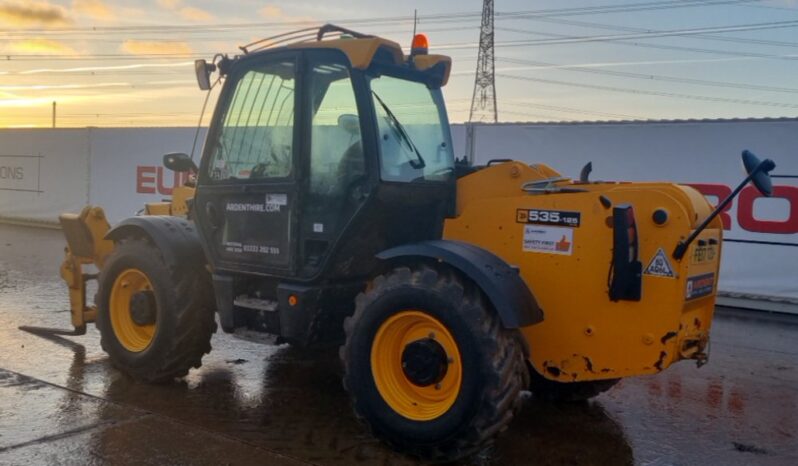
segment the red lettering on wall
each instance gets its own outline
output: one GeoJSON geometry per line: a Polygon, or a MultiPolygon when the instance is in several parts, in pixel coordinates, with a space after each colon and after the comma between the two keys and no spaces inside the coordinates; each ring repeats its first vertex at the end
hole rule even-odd
{"type": "Polygon", "coordinates": [[[154,185],[155,179],[155,167],[147,166],[138,166],[136,173],[136,193],[153,194],[157,193],[154,185]]]}
{"type": "Polygon", "coordinates": [[[172,182],[171,186],[164,185],[165,171],[164,167],[157,167],[157,185],[158,193],[164,195],[172,195],[173,189],[179,186],[184,182],[183,177],[184,173],[172,172],[172,182]]]}
{"type": "MultiPolygon", "coordinates": [[[[732,193],[732,190],[727,186],[720,184],[687,184],[702,193],[705,196],[710,196],[717,197],[718,201],[715,205],[723,200],[732,193]]],[[[730,216],[727,212],[731,209],[733,203],[729,203],[719,215],[723,223],[724,230],[730,230],[732,225],[730,216]]]]}
{"type": "Polygon", "coordinates": [[[763,196],[752,186],[748,186],[741,192],[738,203],[738,223],[742,229],[752,232],[765,233],[788,234],[798,233],[798,188],[790,186],[774,186],[773,191],[773,197],[787,200],[790,204],[789,215],[787,219],[783,221],[763,220],[756,219],[754,216],[754,204],[755,200],[763,196]]]}

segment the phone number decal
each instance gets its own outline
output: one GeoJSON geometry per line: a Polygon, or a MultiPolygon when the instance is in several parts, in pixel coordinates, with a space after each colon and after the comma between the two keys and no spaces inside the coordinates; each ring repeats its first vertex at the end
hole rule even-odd
{"type": "Polygon", "coordinates": [[[552,210],[530,209],[519,209],[517,212],[517,222],[520,223],[545,225],[575,227],[580,227],[581,216],[580,212],[552,210]]]}

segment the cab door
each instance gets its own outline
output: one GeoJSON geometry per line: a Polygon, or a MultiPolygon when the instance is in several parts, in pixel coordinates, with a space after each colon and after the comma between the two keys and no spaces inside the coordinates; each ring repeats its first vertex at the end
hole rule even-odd
{"type": "Polygon", "coordinates": [[[281,276],[292,275],[295,270],[296,227],[298,198],[297,179],[299,145],[297,113],[299,98],[297,81],[298,53],[287,53],[238,61],[231,71],[223,90],[205,146],[194,210],[208,255],[215,268],[222,271],[267,273],[281,276]]]}
{"type": "Polygon", "coordinates": [[[304,278],[312,277],[320,273],[334,252],[336,245],[350,222],[365,201],[371,186],[368,174],[366,154],[369,141],[365,135],[363,120],[356,89],[365,89],[364,77],[353,75],[346,58],[340,51],[307,51],[305,58],[305,132],[305,155],[303,159],[307,168],[303,191],[304,201],[299,226],[299,274],[304,278]]]}

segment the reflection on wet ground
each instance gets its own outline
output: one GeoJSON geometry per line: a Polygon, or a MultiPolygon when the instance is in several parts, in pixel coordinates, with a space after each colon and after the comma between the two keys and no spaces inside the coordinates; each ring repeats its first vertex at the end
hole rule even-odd
{"type": "MultiPolygon", "coordinates": [[[[99,346],[99,336],[92,326],[84,337],[42,337],[17,330],[18,325],[68,326],[66,290],[56,275],[62,249],[60,232],[0,225],[0,464],[320,464],[329,465],[373,464],[390,465],[413,464],[413,460],[391,451],[370,437],[355,420],[341,385],[335,350],[304,351],[286,346],[257,344],[217,333],[212,354],[182,382],[164,386],[137,385],[113,369],[99,346]]],[[[776,318],[749,312],[722,311],[716,318],[710,364],[699,370],[689,363],[680,364],[657,376],[628,379],[590,404],[563,405],[545,404],[527,395],[524,410],[494,447],[465,462],[471,465],[569,465],[798,464],[798,318],[776,318]]]]}

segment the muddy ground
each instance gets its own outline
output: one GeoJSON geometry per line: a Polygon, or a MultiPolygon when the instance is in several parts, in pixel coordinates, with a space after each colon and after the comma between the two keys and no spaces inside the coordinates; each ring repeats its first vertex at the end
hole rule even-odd
{"type": "MultiPolygon", "coordinates": [[[[162,387],[136,384],[113,368],[99,346],[99,336],[93,325],[83,337],[45,338],[18,330],[19,325],[69,326],[67,291],[57,275],[63,246],[59,231],[0,225],[0,464],[137,464],[401,465],[415,463],[372,439],[355,420],[340,381],[335,351],[305,352],[283,345],[258,344],[217,333],[213,340],[214,351],[183,381],[162,387]]],[[[798,465],[798,318],[719,308],[714,324],[710,363],[701,369],[685,361],[659,375],[627,379],[589,404],[551,405],[527,396],[524,409],[495,447],[464,464],[505,465],[706,465],[798,465]]]]}

